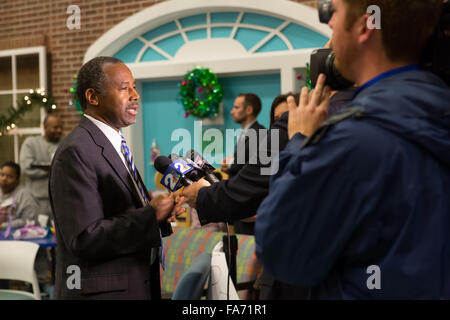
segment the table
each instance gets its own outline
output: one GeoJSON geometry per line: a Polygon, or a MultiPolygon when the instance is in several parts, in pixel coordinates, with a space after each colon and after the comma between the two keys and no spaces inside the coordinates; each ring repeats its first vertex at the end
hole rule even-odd
{"type": "Polygon", "coordinates": [[[9,240],[28,241],[33,242],[37,244],[42,248],[54,248],[57,246],[56,239],[55,235],[50,232],[49,231],[46,237],[47,238],[33,239],[14,239],[12,235],[14,234],[15,229],[11,229],[11,231],[7,239],[5,239],[4,234],[5,230],[1,230],[0,233],[0,241],[3,240],[9,240]]]}

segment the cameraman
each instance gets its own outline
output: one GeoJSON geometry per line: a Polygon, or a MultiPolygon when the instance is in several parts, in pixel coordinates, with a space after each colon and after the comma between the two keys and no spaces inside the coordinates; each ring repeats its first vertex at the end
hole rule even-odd
{"type": "Polygon", "coordinates": [[[450,214],[450,90],[440,78],[419,68],[418,62],[440,16],[442,0],[332,0],[334,12],[328,25],[333,29],[332,44],[336,57],[336,67],[344,77],[360,85],[355,97],[346,112],[323,123],[327,116],[330,88],[325,85],[325,78],[322,74],[315,89],[310,95],[303,89],[298,108],[290,98],[288,127],[290,142],[280,156],[278,173],[272,177],[268,196],[258,209],[255,232],[257,254],[264,266],[276,279],[296,285],[310,287],[310,297],[314,299],[450,299],[450,234],[448,230],[450,214]],[[367,12],[369,5],[377,5],[381,10],[381,29],[369,28],[367,23],[371,16],[367,12]]]}

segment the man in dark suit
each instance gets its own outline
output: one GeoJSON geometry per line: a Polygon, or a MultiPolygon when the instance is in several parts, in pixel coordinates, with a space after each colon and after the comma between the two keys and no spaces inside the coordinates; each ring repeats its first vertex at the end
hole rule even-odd
{"type": "Polygon", "coordinates": [[[168,221],[181,211],[178,205],[180,199],[168,194],[151,199],[137,171],[126,143],[120,133],[120,129],[134,123],[137,115],[139,94],[135,91],[135,81],[129,69],[120,60],[109,57],[97,57],[83,65],[78,75],[77,94],[84,113],[79,125],[61,143],[53,159],[49,187],[51,204],[55,219],[57,242],[55,296],[59,299],[160,299],[159,263],[161,236],[170,235],[172,231],[168,221]]]}
{"type": "Polygon", "coordinates": [[[261,110],[262,106],[260,99],[257,95],[250,93],[246,93],[244,94],[239,94],[234,101],[234,105],[230,113],[232,116],[235,122],[240,124],[242,128],[242,133],[239,138],[234,152],[233,159],[223,159],[221,169],[226,173],[233,177],[249,161],[250,151],[257,151],[255,150],[250,150],[249,140],[254,135],[255,138],[259,140],[259,129],[265,130],[265,127],[257,122],[257,117],[261,110]]]}
{"type": "MultiPolygon", "coordinates": [[[[234,153],[233,159],[228,159],[224,158],[222,162],[221,170],[229,174],[230,178],[234,176],[250,161],[250,157],[258,153],[259,147],[259,140],[260,134],[259,130],[266,130],[265,127],[258,123],[256,119],[261,110],[262,106],[260,98],[256,94],[250,93],[242,93],[236,97],[233,108],[230,112],[235,122],[240,124],[242,128],[242,132],[238,140],[234,153]]],[[[254,219],[252,217],[246,220],[237,220],[233,222],[236,233],[249,234],[253,234],[254,224],[254,219]]]]}

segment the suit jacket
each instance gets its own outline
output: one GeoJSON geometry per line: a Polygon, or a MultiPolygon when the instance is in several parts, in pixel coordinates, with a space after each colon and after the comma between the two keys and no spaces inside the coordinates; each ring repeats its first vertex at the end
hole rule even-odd
{"type": "MultiPolygon", "coordinates": [[[[229,171],[229,175],[231,176],[235,175],[243,168],[245,164],[249,162],[250,155],[250,144],[249,142],[250,140],[247,134],[242,141],[237,143],[234,153],[234,158],[233,162],[230,167],[229,171]],[[245,158],[245,163],[238,163],[238,148],[240,152],[244,151],[245,158]]],[[[249,130],[254,130],[255,134],[256,132],[257,144],[256,143],[257,148],[256,151],[260,150],[259,149],[259,137],[260,139],[259,130],[261,129],[266,130],[264,126],[263,126],[256,121],[249,127],[249,130]]]]}
{"type": "Polygon", "coordinates": [[[118,154],[108,139],[95,124],[83,116],[79,125],[61,143],[54,157],[49,181],[49,195],[54,214],[57,241],[55,294],[57,299],[160,299],[159,265],[158,259],[151,265],[151,249],[161,246],[159,226],[163,235],[169,235],[172,231],[169,223],[158,224],[154,210],[151,206],[143,207],[131,177],[118,154]],[[74,268],[79,268],[80,288],[73,287],[76,283],[74,268]]]}

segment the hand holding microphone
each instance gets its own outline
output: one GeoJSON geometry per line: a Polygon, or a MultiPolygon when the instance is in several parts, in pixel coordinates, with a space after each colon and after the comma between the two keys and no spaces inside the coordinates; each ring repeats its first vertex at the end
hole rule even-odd
{"type": "Polygon", "coordinates": [[[174,209],[174,200],[173,196],[165,194],[162,194],[155,197],[150,201],[150,205],[154,208],[156,214],[156,218],[158,222],[161,222],[165,220],[170,216],[174,209]]]}
{"type": "Polygon", "coordinates": [[[185,212],[185,209],[180,206],[184,203],[184,197],[180,196],[176,193],[171,193],[169,194],[162,194],[155,197],[151,200],[149,204],[154,208],[156,215],[157,221],[161,222],[165,220],[168,222],[174,222],[176,217],[177,216],[185,212]]]}
{"type": "Polygon", "coordinates": [[[191,185],[194,182],[186,176],[187,173],[193,170],[193,167],[189,165],[184,161],[180,158],[175,160],[175,162],[171,162],[173,161],[167,157],[163,156],[159,156],[155,161],[155,169],[164,175],[161,181],[161,184],[166,187],[169,191],[173,192],[179,189],[183,186],[191,185]]]}
{"type": "Polygon", "coordinates": [[[204,159],[199,153],[194,150],[189,150],[184,157],[175,154],[171,154],[170,157],[160,156],[155,161],[155,169],[164,175],[160,183],[170,191],[173,192],[184,186],[182,201],[187,202],[191,207],[196,208],[196,203],[197,195],[200,188],[207,186],[220,181],[212,172],[216,169],[204,159]]]}
{"type": "Polygon", "coordinates": [[[205,179],[212,184],[220,181],[213,173],[215,169],[215,167],[214,167],[196,151],[192,149],[186,153],[185,158],[189,159],[192,161],[199,167],[204,171],[205,179]]]}
{"type": "Polygon", "coordinates": [[[196,204],[198,193],[201,188],[210,186],[211,184],[207,181],[204,179],[202,179],[198,181],[189,186],[185,187],[182,192],[183,198],[184,196],[185,201],[190,207],[195,208],[196,208],[196,204]]]}

